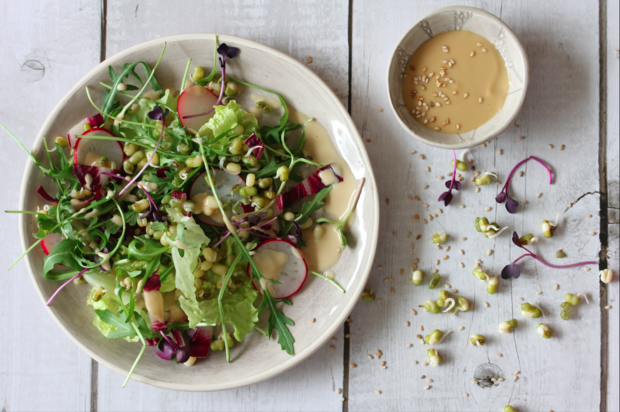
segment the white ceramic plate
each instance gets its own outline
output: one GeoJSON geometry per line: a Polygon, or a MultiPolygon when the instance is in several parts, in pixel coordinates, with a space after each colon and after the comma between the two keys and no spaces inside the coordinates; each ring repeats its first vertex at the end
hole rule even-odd
{"type": "Polygon", "coordinates": [[[505,23],[494,15],[478,8],[462,6],[450,6],[433,11],[415,24],[399,41],[392,55],[387,73],[388,93],[391,105],[402,127],[418,140],[426,144],[445,149],[462,149],[472,147],[487,142],[500,134],[516,119],[524,102],[529,81],[529,65],[527,56],[517,37],[505,23]],[[440,33],[455,30],[468,30],[484,37],[493,43],[505,61],[510,81],[510,87],[502,110],[487,122],[476,129],[465,133],[453,134],[440,133],[427,128],[416,121],[405,105],[402,95],[402,79],[405,68],[411,56],[419,46],[431,37],[440,33]]]}
{"type": "MultiPolygon", "coordinates": [[[[297,365],[321,347],[342,325],[358,300],[370,272],[378,239],[379,205],[377,190],[371,166],[361,139],[348,113],[334,94],[320,78],[298,61],[269,47],[237,37],[220,36],[218,41],[240,48],[241,54],[227,65],[228,73],[235,77],[281,93],[289,104],[318,120],[328,131],[338,150],[348,163],[356,179],[365,178],[366,182],[356,210],[356,218],[350,233],[352,240],[334,269],[337,281],[348,291],[344,295],[327,282],[315,277],[309,277],[302,292],[293,298],[294,305],[283,310],[297,324],[290,329],[295,339],[295,354],[291,356],[282,351],[278,343],[254,332],[232,351],[233,363],[227,364],[222,353],[211,353],[192,368],[159,359],[152,348],[148,348],[132,376],[135,380],[157,386],[176,390],[205,391],[223,390],[251,384],[270,378],[297,365]],[[311,318],[316,318],[316,323],[310,323],[311,318]]],[[[214,34],[189,34],[156,39],[132,47],[108,59],[96,67],[74,86],[49,115],[36,140],[33,152],[38,159],[44,160],[43,135],[51,140],[58,135],[64,135],[70,127],[94,112],[85,94],[85,85],[90,87],[96,102],[101,102],[101,81],[109,82],[108,65],[112,65],[118,73],[124,62],[146,61],[153,67],[166,41],[167,49],[156,74],[161,85],[179,85],[188,59],[193,58],[192,65],[212,66],[214,34]]],[[[47,310],[70,338],[96,360],[119,374],[126,375],[142,345],[106,338],[93,326],[94,312],[85,302],[90,286],[69,284],[55,299],[47,310]]],[[[22,210],[35,210],[44,203],[35,191],[44,181],[42,173],[28,161],[23,179],[19,205],[22,210]]],[[[62,283],[45,280],[42,273],[44,252],[38,247],[26,257],[28,268],[35,286],[44,303],[62,283]]],[[[35,242],[31,234],[36,232],[36,221],[30,215],[21,215],[20,232],[24,250],[35,242]]]]}

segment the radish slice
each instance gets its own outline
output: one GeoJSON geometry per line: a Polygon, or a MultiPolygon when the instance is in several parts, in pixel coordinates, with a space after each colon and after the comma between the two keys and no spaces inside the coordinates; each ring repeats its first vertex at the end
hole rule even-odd
{"type": "MultiPolygon", "coordinates": [[[[213,169],[212,174],[218,194],[223,204],[232,201],[234,203],[242,199],[242,196],[237,193],[231,197],[231,189],[236,185],[244,185],[244,179],[239,175],[233,175],[220,169],[213,169]]],[[[196,178],[192,184],[189,194],[189,198],[193,200],[198,195],[207,193],[212,196],[212,190],[206,182],[206,172],[201,172],[196,178]]],[[[212,216],[208,216],[203,213],[194,216],[205,224],[213,226],[224,227],[223,219],[220,212],[216,211],[212,216]]]]}
{"type": "Polygon", "coordinates": [[[41,246],[45,255],[49,255],[53,250],[63,239],[60,235],[55,233],[51,233],[45,237],[41,243],[41,246]]]}
{"type": "Polygon", "coordinates": [[[73,148],[78,140],[77,136],[84,134],[84,129],[83,131],[84,124],[88,123],[92,128],[96,128],[101,126],[104,122],[103,116],[100,113],[95,115],[84,119],[78,123],[68,131],[67,137],[71,148],[73,148]]]}
{"type": "MultiPolygon", "coordinates": [[[[261,273],[265,278],[277,280],[282,284],[273,283],[262,278],[260,282],[253,278],[253,286],[262,294],[262,288],[267,288],[276,299],[281,299],[288,298],[299,292],[305,282],[308,272],[307,264],[300,250],[292,243],[284,239],[277,238],[266,240],[257,247],[256,252],[253,257],[254,261],[261,273]]],[[[249,263],[247,269],[248,276],[252,276],[252,270],[249,263]]]]}
{"type": "MultiPolygon", "coordinates": [[[[122,144],[117,141],[104,140],[86,139],[79,138],[75,144],[74,157],[74,165],[91,165],[97,161],[100,157],[105,156],[110,161],[114,162],[116,166],[111,169],[119,169],[122,165],[125,158],[122,144]]],[[[115,137],[113,133],[104,128],[94,128],[82,133],[84,135],[115,137]]]]}
{"type": "Polygon", "coordinates": [[[181,124],[188,129],[189,133],[193,134],[189,129],[197,131],[214,116],[213,106],[217,103],[218,97],[209,89],[199,85],[193,85],[184,90],[179,97],[177,107],[181,124]],[[190,116],[202,113],[208,112],[212,112],[201,116],[188,118],[183,117],[190,116]]]}

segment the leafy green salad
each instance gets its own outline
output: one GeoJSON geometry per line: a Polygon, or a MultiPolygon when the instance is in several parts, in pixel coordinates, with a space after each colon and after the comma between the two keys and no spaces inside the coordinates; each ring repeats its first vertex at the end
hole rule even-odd
{"type": "MultiPolygon", "coordinates": [[[[102,82],[103,99],[98,106],[86,86],[86,93],[97,112],[51,142],[43,139],[48,157],[41,163],[14,137],[49,181],[37,191],[46,204],[36,211],[15,211],[34,215],[38,225],[37,240],[22,256],[40,246],[46,255],[43,270],[45,278],[63,283],[46,304],[63,297],[62,289],[71,283],[91,288],[86,303],[93,308],[93,323],[108,339],[123,339],[143,345],[127,380],[148,346],[152,346],[160,358],[191,366],[211,351],[224,351],[230,363],[230,349],[254,329],[270,338],[275,330],[280,348],[293,355],[295,341],[289,329],[295,323],[284,314],[279,303],[291,305],[289,298],[301,290],[309,272],[300,248],[306,245],[301,230],[321,227],[322,223],[335,224],[344,249],[347,243],[343,232],[350,210],[339,222],[314,216],[324,205],[326,196],[343,178],[335,164],[319,164],[304,153],[305,123],[290,123],[288,106],[280,94],[226,75],[226,63],[239,55],[239,49],[216,42],[213,67],[209,75],[199,66],[190,74],[191,58],[187,63],[179,96],[172,88],[162,89],[155,74],[165,52],[165,45],[154,67],[144,62],[126,63],[118,72],[109,66],[110,83],[102,82]],[[244,89],[275,96],[278,107],[259,99],[246,109],[236,102],[244,89]],[[266,330],[259,326],[259,313],[268,311],[266,330]],[[272,118],[271,126],[263,123],[264,118],[272,118]]],[[[341,289],[331,278],[309,271],[341,289]]],[[[323,231],[314,230],[317,239],[323,231]]]]}

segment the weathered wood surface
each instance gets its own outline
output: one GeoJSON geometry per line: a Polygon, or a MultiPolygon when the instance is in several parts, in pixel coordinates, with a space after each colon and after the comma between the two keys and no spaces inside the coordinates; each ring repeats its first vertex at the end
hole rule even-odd
{"type": "MultiPolygon", "coordinates": [[[[132,382],[121,391],[122,378],[99,364],[91,376],[91,360],[71,343],[45,312],[22,264],[6,274],[5,286],[0,289],[0,323],[5,332],[0,339],[4,355],[0,361],[0,406],[3,410],[170,410],[174,409],[265,410],[496,410],[509,403],[521,410],[619,410],[618,261],[619,234],[618,153],[618,2],[605,1],[606,12],[583,2],[497,2],[467,1],[463,3],[489,10],[510,25],[522,41],[530,58],[532,77],[528,97],[516,125],[486,147],[470,151],[477,171],[497,171],[502,181],[515,163],[531,154],[547,160],[555,170],[555,185],[549,186],[543,169],[532,162],[522,167],[525,176],[512,179],[511,190],[518,200],[527,200],[513,216],[493,201],[500,186],[487,186],[475,194],[466,171],[463,190],[447,209],[436,202],[449,171],[450,153],[419,144],[399,127],[388,107],[385,80],[386,65],[394,44],[413,23],[433,9],[453,4],[447,1],[425,2],[355,0],[351,2],[284,2],[273,0],[205,3],[191,0],[173,6],[162,0],[149,2],[106,0],[105,55],[109,56],[142,41],[166,35],[193,32],[215,32],[249,38],[279,49],[304,62],[311,55],[313,68],[346,104],[350,97],[352,115],[367,144],[382,196],[380,245],[369,284],[381,302],[361,302],[352,315],[350,351],[345,351],[343,330],[335,336],[336,340],[298,367],[274,379],[242,389],[206,394],[167,391],[132,382]],[[607,175],[607,216],[607,265],[616,272],[616,280],[601,291],[595,264],[588,273],[580,269],[556,271],[530,261],[522,262],[522,276],[517,280],[501,281],[497,295],[487,295],[483,284],[470,274],[477,258],[492,275],[520,253],[509,241],[509,232],[491,241],[473,230],[474,218],[483,215],[523,234],[540,232],[540,222],[561,213],[561,224],[554,237],[535,246],[535,250],[550,261],[565,263],[596,259],[601,248],[600,183],[598,164],[607,175]],[[446,282],[475,304],[472,311],[457,316],[428,314],[416,306],[436,297],[440,289],[429,291],[425,283],[416,289],[408,281],[415,258],[429,280],[431,270],[437,268],[446,282]],[[455,330],[437,348],[445,360],[440,367],[423,366],[427,348],[415,336],[435,330],[455,330]],[[539,320],[522,318],[519,298],[542,305],[555,337],[543,341],[534,330],[539,320]],[[592,303],[575,309],[569,322],[560,320],[558,307],[567,292],[586,292],[592,303]],[[506,379],[479,386],[471,383],[481,366],[506,379]],[[450,235],[449,250],[437,250],[427,239],[441,230],[450,235]],[[510,336],[497,334],[498,323],[515,317],[521,324],[510,336]],[[469,346],[468,337],[474,333],[486,335],[488,343],[480,349],[469,346]],[[600,85],[606,83],[606,112],[600,117],[600,85]],[[599,42],[606,37],[605,51],[604,70],[599,66],[599,42]],[[606,147],[599,165],[599,135],[604,130],[606,147]],[[553,256],[560,247],[569,257],[560,261],[553,256]],[[384,352],[380,359],[367,359],[378,350],[384,352]],[[351,33],[351,69],[349,74],[349,29],[351,33]],[[613,308],[604,310],[601,299],[613,308]]],[[[0,90],[0,120],[29,147],[45,117],[69,87],[98,62],[101,51],[101,1],[83,0],[77,3],[66,1],[5,2],[0,5],[0,67],[5,77],[0,90]]],[[[2,210],[16,209],[25,156],[2,131],[2,210]]],[[[6,269],[21,252],[19,243],[10,236],[2,237],[0,262],[6,269]]],[[[3,214],[4,233],[17,233],[17,218],[3,214]]]]}
{"type": "MultiPolygon", "coordinates": [[[[99,32],[91,27],[98,27],[100,20],[99,2],[95,0],[84,0],[80,2],[45,2],[0,2],[0,70],[2,77],[0,92],[0,121],[29,148],[48,114],[70,87],[99,62],[99,32]]],[[[0,323],[3,331],[0,337],[0,407],[2,411],[27,410],[89,410],[91,395],[91,359],[68,338],[50,317],[34,289],[25,265],[20,263],[8,273],[6,269],[23,253],[19,239],[17,215],[2,212],[1,223],[3,235],[1,241],[0,266],[3,270],[2,283],[0,290],[0,323]]],[[[3,130],[0,134],[1,143],[0,162],[2,168],[0,210],[14,210],[18,208],[21,180],[28,157],[3,130]]]]}

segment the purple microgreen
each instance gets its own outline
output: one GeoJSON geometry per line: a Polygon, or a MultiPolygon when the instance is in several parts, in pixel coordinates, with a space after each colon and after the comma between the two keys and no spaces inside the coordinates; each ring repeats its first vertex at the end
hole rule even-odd
{"type": "MultiPolygon", "coordinates": [[[[142,218],[148,216],[154,206],[156,211],[160,211],[159,210],[155,202],[150,195],[143,185],[138,184],[137,186],[141,189],[147,198],[149,202],[149,211],[139,217],[142,218]]],[[[102,174],[111,177],[124,180],[129,182],[117,196],[118,198],[124,190],[132,184],[132,180],[127,177],[105,172],[100,173],[102,174]]]]}
{"type": "Polygon", "coordinates": [[[507,200],[506,207],[507,211],[512,214],[516,213],[516,210],[518,206],[518,202],[508,196],[508,185],[513,175],[518,167],[530,160],[534,160],[542,165],[548,171],[549,177],[549,184],[553,184],[553,175],[552,171],[548,165],[541,160],[534,156],[530,156],[515,165],[509,174],[503,187],[499,194],[496,197],[496,203],[502,203],[507,200]]]}
{"type": "MultiPolygon", "coordinates": [[[[458,191],[462,190],[461,189],[461,182],[455,180],[454,183],[454,189],[458,191]]],[[[445,184],[446,188],[450,189],[452,182],[448,181],[446,181],[445,184]]]]}
{"type": "MultiPolygon", "coordinates": [[[[165,118],[169,112],[169,108],[164,111],[160,107],[156,105],[153,110],[148,113],[148,117],[153,120],[158,120],[162,122],[161,131],[160,136],[156,145],[148,161],[138,173],[129,182],[119,193],[118,196],[122,195],[124,191],[134,183],[139,178],[146,168],[150,166],[152,161],[157,153],[159,147],[163,138],[165,129],[165,118]]],[[[147,193],[147,197],[151,198],[150,197],[147,193]]],[[[146,193],[146,189],[144,192],[146,193]]]]}
{"type": "MultiPolygon", "coordinates": [[[[442,193],[438,199],[439,203],[443,201],[445,206],[447,207],[453,199],[453,195],[451,193],[452,189],[455,188],[456,176],[457,164],[456,153],[453,149],[453,170],[451,182],[449,188],[446,181],[446,186],[448,189],[448,191],[442,193]]],[[[457,185],[456,190],[460,190],[460,182],[458,182],[458,187],[457,185]]]]}
{"type": "Polygon", "coordinates": [[[547,262],[543,259],[523,246],[518,234],[514,231],[512,238],[512,242],[517,246],[528,252],[528,253],[522,255],[517,258],[510,264],[504,267],[501,273],[502,278],[507,279],[511,277],[517,278],[520,274],[520,270],[517,264],[518,261],[526,257],[531,257],[535,259],[539,262],[548,267],[556,269],[565,269],[587,265],[597,264],[597,261],[588,261],[576,263],[568,265],[554,265],[547,262]]]}
{"type": "Polygon", "coordinates": [[[226,43],[222,43],[218,48],[217,51],[222,57],[219,58],[222,74],[221,81],[222,79],[221,85],[220,94],[217,101],[215,105],[220,105],[222,100],[224,96],[226,86],[225,81],[226,59],[235,57],[240,53],[238,48],[228,46],[226,43]]]}

